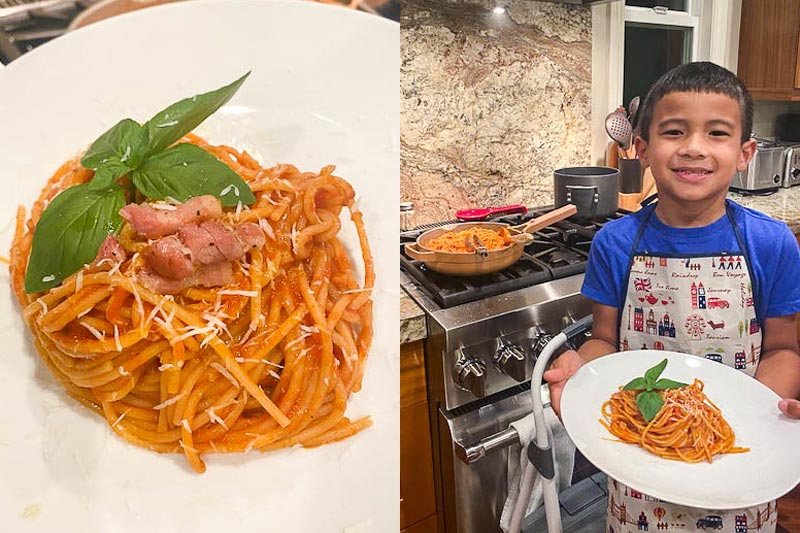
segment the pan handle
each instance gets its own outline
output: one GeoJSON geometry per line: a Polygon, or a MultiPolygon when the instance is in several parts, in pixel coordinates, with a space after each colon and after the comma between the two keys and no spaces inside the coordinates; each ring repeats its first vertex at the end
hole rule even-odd
{"type": "Polygon", "coordinates": [[[512,227],[512,229],[517,230],[524,233],[531,234],[543,228],[576,214],[578,210],[575,205],[568,203],[568,204],[533,219],[526,223],[527,224],[512,227]]]}
{"type": "Polygon", "coordinates": [[[590,218],[595,218],[599,201],[599,192],[597,186],[566,185],[566,201],[576,205],[580,215],[585,217],[584,212],[588,209],[590,212],[590,218]]]}
{"type": "Polygon", "coordinates": [[[417,243],[406,243],[404,247],[405,253],[412,258],[416,260],[424,261],[431,258],[437,254],[433,252],[421,250],[417,248],[417,243]]]}

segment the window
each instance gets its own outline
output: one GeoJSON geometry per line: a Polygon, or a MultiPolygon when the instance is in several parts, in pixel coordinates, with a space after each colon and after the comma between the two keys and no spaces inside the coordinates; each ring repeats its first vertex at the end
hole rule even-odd
{"type": "Polygon", "coordinates": [[[643,99],[651,84],[661,75],[674,66],[691,61],[709,60],[735,71],[738,59],[739,3],[704,0],[627,0],[597,4],[592,7],[593,30],[592,87],[592,161],[597,164],[604,164],[606,149],[610,141],[604,129],[605,116],[619,106],[628,107],[630,100],[637,95],[643,99]]]}
{"type": "Polygon", "coordinates": [[[635,95],[643,98],[654,81],[664,73],[675,66],[698,59],[697,53],[699,18],[688,11],[694,7],[696,11],[699,3],[686,0],[625,0],[623,88],[621,104],[626,105],[635,95]]]}

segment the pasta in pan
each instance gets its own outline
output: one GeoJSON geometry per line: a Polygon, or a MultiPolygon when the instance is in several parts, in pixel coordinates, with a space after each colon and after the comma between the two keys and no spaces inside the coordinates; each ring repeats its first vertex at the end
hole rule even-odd
{"type": "Polygon", "coordinates": [[[513,243],[510,232],[507,228],[501,228],[498,230],[476,227],[472,227],[465,230],[459,231],[449,231],[427,241],[423,244],[428,249],[446,252],[469,253],[474,253],[476,245],[484,246],[487,250],[498,250],[507,247],[513,243]]]}
{"type": "MultiPolygon", "coordinates": [[[[318,173],[301,172],[288,164],[265,169],[248,154],[226,146],[213,146],[190,133],[180,141],[201,147],[227,165],[248,184],[257,200],[248,208],[240,204],[208,222],[230,237],[231,229],[247,228],[259,244],[242,249],[239,257],[223,263],[231,270],[224,284],[166,281],[150,271],[156,245],[174,237],[146,238],[127,220],[119,235],[119,251],[85,266],[48,291],[30,293],[25,292],[25,277],[35,229],[47,204],[68,187],[90,181],[94,173],[75,160],[65,163],[48,182],[29,214],[20,206],[11,255],[12,285],[41,357],[73,398],[102,415],[119,436],[131,443],[159,452],[183,453],[194,471],[204,472],[203,454],[269,450],[297,445],[312,447],[347,437],[371,425],[369,417],[351,420],[344,415],[349,396],[360,389],[372,336],[372,290],[375,274],[362,216],[354,204],[354,189],[327,166],[318,173]],[[348,208],[359,239],[366,277],[361,286],[339,236],[341,209],[348,208]]],[[[158,201],[149,207],[165,214],[182,206],[158,201]]],[[[190,241],[181,232],[182,246],[190,241]]]]}
{"type": "Polygon", "coordinates": [[[735,445],[735,433],[723,416],[721,410],[709,400],[703,391],[704,383],[696,378],[690,386],[662,391],[664,404],[648,424],[637,407],[635,390],[618,390],[602,406],[603,417],[600,421],[613,435],[625,442],[635,444],[660,457],[688,462],[712,461],[713,456],[726,453],[742,453],[750,450],[735,445]]]}

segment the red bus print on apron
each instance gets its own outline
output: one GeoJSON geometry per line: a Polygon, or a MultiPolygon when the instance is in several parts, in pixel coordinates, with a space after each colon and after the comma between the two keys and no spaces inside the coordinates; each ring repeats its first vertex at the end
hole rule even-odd
{"type": "MultiPolygon", "coordinates": [[[[639,249],[641,237],[653,211],[645,216],[631,250],[630,269],[624,305],[619,311],[619,342],[621,351],[644,349],[667,350],[693,354],[728,365],[754,376],[760,359],[761,345],[761,329],[754,305],[754,290],[746,253],[720,251],[708,254],[687,256],[662,255],[639,249]]],[[[650,497],[609,478],[607,529],[608,533],[629,533],[642,531],[675,532],[719,531],[726,533],[774,532],[777,521],[777,509],[775,501],[744,510],[708,510],[676,505],[650,497]]],[[[746,250],[744,243],[729,211],[727,212],[741,250],[746,250]]]]}

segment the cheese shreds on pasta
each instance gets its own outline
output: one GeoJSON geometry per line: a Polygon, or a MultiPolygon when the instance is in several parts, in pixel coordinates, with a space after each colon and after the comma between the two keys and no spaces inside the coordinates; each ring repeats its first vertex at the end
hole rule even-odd
{"type": "MultiPolygon", "coordinates": [[[[211,145],[191,133],[180,141],[200,146],[240,176],[256,196],[254,204],[226,208],[218,222],[229,227],[249,222],[260,227],[267,237],[265,247],[247,250],[243,258],[231,261],[234,280],[221,287],[190,286],[171,296],[160,295],[140,281],[152,241],[141,236],[125,222],[117,240],[127,253],[125,260],[104,259],[85,266],[45,293],[25,294],[24,280],[34,232],[45,207],[61,190],[90,181],[94,172],[81,166],[79,158],[65,162],[49,180],[29,212],[19,207],[10,260],[11,283],[42,359],[72,397],[101,415],[118,436],[131,443],[158,452],[184,454],[194,471],[205,472],[204,454],[271,450],[299,445],[308,448],[343,439],[371,426],[369,416],[352,420],[345,416],[349,396],[360,389],[373,334],[371,294],[376,276],[361,213],[354,209],[355,190],[328,165],[317,172],[303,172],[287,163],[264,169],[251,155],[227,146],[211,145]],[[349,213],[361,249],[357,268],[339,237],[343,209],[349,213]]],[[[179,202],[169,198],[150,203],[161,214],[171,216],[179,202]]],[[[245,190],[230,185],[227,197],[243,198],[245,190]]]]}

